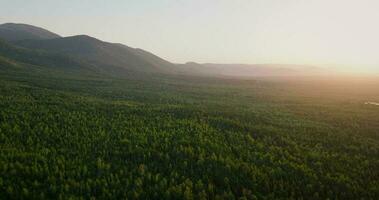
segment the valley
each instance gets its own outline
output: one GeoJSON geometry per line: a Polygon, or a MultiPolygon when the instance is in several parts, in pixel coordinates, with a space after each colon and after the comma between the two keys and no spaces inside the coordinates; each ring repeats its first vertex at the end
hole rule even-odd
{"type": "Polygon", "coordinates": [[[104,42],[88,36],[57,38],[34,39],[27,33],[19,34],[25,38],[18,41],[14,39],[0,42],[0,199],[377,199],[379,195],[379,111],[361,103],[368,99],[379,100],[379,79],[343,79],[302,76],[290,77],[255,76],[247,77],[199,74],[180,70],[178,66],[143,50],[104,42]]]}

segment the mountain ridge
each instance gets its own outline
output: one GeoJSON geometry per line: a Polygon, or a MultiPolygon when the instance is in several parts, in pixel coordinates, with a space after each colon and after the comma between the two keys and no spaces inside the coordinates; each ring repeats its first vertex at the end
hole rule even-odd
{"type": "Polygon", "coordinates": [[[134,48],[124,45],[116,43],[109,43],[87,35],[75,35],[77,36],[64,37],[45,40],[22,40],[14,42],[15,45],[26,48],[33,49],[38,49],[46,51],[68,55],[85,60],[92,64],[97,65],[100,67],[119,67],[134,71],[155,72],[163,72],[168,73],[171,71],[166,68],[172,69],[175,65],[151,53],[144,50],[134,48]]]}

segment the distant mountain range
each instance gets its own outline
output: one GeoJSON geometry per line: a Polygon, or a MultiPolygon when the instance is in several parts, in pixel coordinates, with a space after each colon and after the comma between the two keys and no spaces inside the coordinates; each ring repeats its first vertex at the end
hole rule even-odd
{"type": "Polygon", "coordinates": [[[200,75],[215,76],[222,76],[245,77],[268,76],[296,76],[319,75],[325,75],[327,72],[323,69],[319,67],[307,65],[301,65],[279,64],[225,64],[207,63],[201,64],[193,62],[187,62],[189,63],[177,65],[181,68],[181,71],[200,75]]]}
{"type": "Polygon", "coordinates": [[[159,57],[147,51],[141,49],[129,47],[122,44],[106,42],[86,35],[80,35],[68,37],[62,37],[45,29],[30,25],[24,24],[7,23],[0,25],[0,45],[0,66],[13,65],[22,65],[52,67],[64,70],[71,70],[103,73],[115,75],[121,75],[125,73],[139,72],[148,73],[179,74],[185,74],[207,76],[284,76],[314,74],[322,73],[321,69],[312,66],[296,65],[253,65],[231,64],[200,64],[192,62],[184,64],[174,64],[159,57]]]}

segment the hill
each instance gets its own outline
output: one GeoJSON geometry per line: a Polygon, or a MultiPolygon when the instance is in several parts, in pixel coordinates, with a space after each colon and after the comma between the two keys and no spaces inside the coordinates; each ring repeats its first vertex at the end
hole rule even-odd
{"type": "Polygon", "coordinates": [[[45,39],[49,39],[57,38],[61,37],[57,34],[51,32],[42,28],[30,25],[24,24],[9,23],[5,23],[0,25],[0,38],[1,38],[7,41],[14,41],[30,39],[38,40],[45,39]]]}
{"type": "Polygon", "coordinates": [[[105,70],[111,67],[112,68],[116,67],[133,71],[146,72],[156,72],[169,73],[171,68],[176,67],[169,62],[162,59],[146,51],[129,47],[125,45],[106,42],[100,40],[86,35],[79,35],[77,36],[65,37],[46,40],[28,40],[18,41],[13,44],[15,44],[22,47],[32,49],[38,49],[51,52],[68,55],[77,58],[82,59],[105,70]]]}

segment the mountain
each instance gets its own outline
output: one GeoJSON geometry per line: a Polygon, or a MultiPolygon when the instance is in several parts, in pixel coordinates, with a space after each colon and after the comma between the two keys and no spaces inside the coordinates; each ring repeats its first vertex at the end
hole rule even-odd
{"type": "Polygon", "coordinates": [[[175,65],[149,52],[139,49],[129,47],[125,45],[114,43],[105,42],[95,38],[85,35],[79,35],[77,36],[65,37],[43,40],[27,40],[15,41],[14,44],[21,47],[32,49],[37,49],[61,54],[84,60],[89,63],[105,70],[109,68],[122,68],[130,71],[149,72],[153,72],[170,73],[171,69],[175,68],[175,65]]]}
{"type": "Polygon", "coordinates": [[[1,61],[2,65],[19,62],[41,66],[59,67],[61,69],[81,69],[104,73],[110,75],[119,75],[128,74],[136,72],[149,73],[178,74],[209,76],[228,76],[243,77],[266,76],[292,76],[315,75],[325,74],[326,72],[318,67],[301,65],[263,64],[256,65],[236,64],[214,64],[210,63],[200,64],[192,62],[184,64],[173,64],[147,51],[137,48],[133,48],[122,44],[105,42],[87,35],[79,35],[67,37],[63,37],[44,29],[30,25],[22,24],[7,23],[0,25],[0,37],[13,45],[0,43],[2,46],[0,50],[1,61]]]}
{"type": "Polygon", "coordinates": [[[0,65],[2,69],[20,69],[39,68],[51,70],[69,71],[84,72],[95,72],[95,68],[94,68],[88,63],[82,61],[78,59],[70,57],[65,55],[43,51],[34,50],[17,47],[4,41],[0,40],[0,65]]]}
{"type": "Polygon", "coordinates": [[[209,76],[222,76],[245,77],[268,76],[294,76],[315,75],[319,75],[327,73],[322,69],[318,67],[307,65],[301,65],[279,64],[221,64],[209,63],[201,64],[193,62],[187,62],[189,63],[178,65],[178,66],[183,73],[190,73],[198,75],[209,76]]]}
{"type": "Polygon", "coordinates": [[[57,34],[51,32],[42,28],[30,25],[24,24],[9,23],[5,23],[0,25],[0,38],[4,39],[4,40],[12,42],[14,41],[30,39],[36,40],[49,39],[59,38],[60,36],[57,34]]]}
{"type": "Polygon", "coordinates": [[[56,59],[59,55],[62,62],[68,69],[67,62],[77,61],[82,66],[90,67],[95,71],[117,75],[124,73],[137,72],[160,73],[175,73],[175,65],[147,51],[136,48],[132,48],[122,44],[106,42],[86,35],[80,35],[68,37],[63,37],[44,29],[30,25],[22,24],[7,23],[0,25],[0,38],[18,47],[8,52],[2,48],[1,56],[10,56],[10,58],[16,57],[26,63],[39,64],[43,61],[43,64],[50,63],[54,65],[61,65],[56,62],[50,62],[53,55],[56,59]],[[37,54],[33,60],[31,54],[37,54]],[[24,52],[19,55],[18,51],[24,52]],[[42,57],[40,54],[44,54],[42,57]]]}

